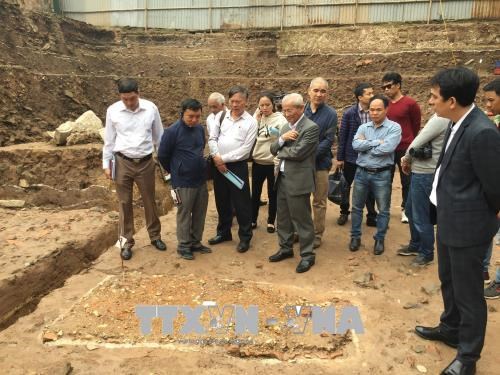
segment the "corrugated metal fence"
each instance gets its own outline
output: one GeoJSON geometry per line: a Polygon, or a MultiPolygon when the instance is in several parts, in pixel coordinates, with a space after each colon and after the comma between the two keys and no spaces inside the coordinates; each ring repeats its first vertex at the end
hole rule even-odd
{"type": "Polygon", "coordinates": [[[253,28],[277,28],[318,25],[425,21],[447,19],[471,19],[500,18],[500,0],[234,0],[228,1],[218,0],[54,0],[54,9],[71,18],[100,26],[128,26],[132,27],[198,30],[211,30],[253,28]]]}

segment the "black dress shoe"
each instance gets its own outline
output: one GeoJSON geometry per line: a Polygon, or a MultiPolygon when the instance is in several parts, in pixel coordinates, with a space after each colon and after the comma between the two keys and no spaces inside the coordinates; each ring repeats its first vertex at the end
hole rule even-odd
{"type": "Polygon", "coordinates": [[[374,249],[374,254],[377,255],[381,255],[384,251],[384,240],[375,240],[374,249]]]}
{"type": "Polygon", "coordinates": [[[457,348],[458,344],[458,338],[447,335],[442,332],[439,326],[435,327],[416,326],[415,331],[417,335],[427,340],[440,341],[449,346],[453,348],[457,348]]]}
{"type": "Polygon", "coordinates": [[[475,363],[469,365],[465,365],[461,362],[459,360],[455,359],[441,372],[441,375],[474,375],[476,372],[476,363],[474,362],[475,363]]]}
{"type": "Polygon", "coordinates": [[[208,247],[205,246],[201,244],[199,245],[201,246],[191,247],[191,251],[194,252],[198,252],[203,254],[207,253],[211,253],[213,251],[208,247]]]}
{"type": "Polygon", "coordinates": [[[315,259],[313,258],[308,260],[304,259],[301,260],[296,269],[296,272],[299,273],[303,273],[308,271],[315,263],[315,259]]]}
{"type": "Polygon", "coordinates": [[[167,249],[166,244],[160,239],[155,240],[151,241],[151,244],[157,249],[161,251],[165,251],[167,249]]]}
{"type": "Polygon", "coordinates": [[[269,261],[272,262],[278,262],[288,258],[293,258],[294,255],[293,252],[294,251],[288,252],[281,250],[279,250],[279,251],[269,257],[269,261]]]}
{"type": "Polygon", "coordinates": [[[131,259],[133,253],[132,252],[132,248],[130,247],[124,247],[121,251],[120,255],[123,260],[127,260],[131,259]]]}
{"type": "Polygon", "coordinates": [[[348,220],[348,215],[346,214],[340,214],[340,215],[337,221],[337,224],[343,226],[341,225],[345,225],[348,220]]]}
{"type": "Polygon", "coordinates": [[[212,238],[208,240],[208,243],[211,245],[215,245],[226,241],[230,241],[232,240],[232,236],[230,235],[222,235],[218,234],[212,238]]]}
{"type": "Polygon", "coordinates": [[[250,244],[249,242],[244,241],[240,241],[240,242],[237,247],[237,251],[240,253],[243,253],[249,250],[250,244]]]}
{"type": "Polygon", "coordinates": [[[182,258],[186,260],[194,260],[194,256],[190,250],[177,250],[178,255],[182,258]]]}
{"type": "Polygon", "coordinates": [[[349,247],[350,251],[354,251],[352,252],[359,250],[361,242],[360,238],[356,238],[352,237],[351,240],[349,247]]]}

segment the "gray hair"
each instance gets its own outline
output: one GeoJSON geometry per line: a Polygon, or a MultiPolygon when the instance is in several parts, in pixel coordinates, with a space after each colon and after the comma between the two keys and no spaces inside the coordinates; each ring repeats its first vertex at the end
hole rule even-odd
{"type": "Polygon", "coordinates": [[[302,107],[304,104],[303,96],[297,93],[291,93],[284,96],[284,97],[282,100],[282,104],[284,104],[286,102],[290,102],[293,106],[298,107],[302,107]]]}
{"type": "Polygon", "coordinates": [[[324,78],[320,77],[315,77],[311,82],[309,88],[310,88],[316,83],[321,83],[325,84],[326,88],[328,88],[328,83],[324,78]]]}
{"type": "Polygon", "coordinates": [[[214,92],[209,95],[208,100],[213,100],[217,101],[218,104],[224,104],[225,102],[225,96],[218,92],[214,92]]]}

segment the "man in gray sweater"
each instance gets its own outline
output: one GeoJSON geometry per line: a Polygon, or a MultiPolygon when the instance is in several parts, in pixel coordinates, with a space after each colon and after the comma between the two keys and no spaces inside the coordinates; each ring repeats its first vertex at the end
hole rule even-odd
{"type": "Polygon", "coordinates": [[[416,255],[411,265],[424,266],[432,262],[434,258],[434,227],[430,220],[430,203],[429,196],[432,190],[433,176],[443,144],[446,131],[450,120],[433,115],[408,148],[401,161],[403,172],[411,175],[411,180],[409,192],[405,207],[405,213],[409,220],[410,234],[411,238],[409,244],[399,249],[398,254],[403,256],[416,255]]]}

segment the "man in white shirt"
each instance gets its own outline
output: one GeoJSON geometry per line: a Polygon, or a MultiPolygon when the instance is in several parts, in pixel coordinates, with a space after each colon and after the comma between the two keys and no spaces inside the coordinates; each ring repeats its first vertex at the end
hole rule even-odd
{"type": "Polygon", "coordinates": [[[158,216],[155,201],[155,163],[152,157],[154,146],[158,147],[163,132],[163,128],[159,112],[155,104],[139,97],[138,83],[134,80],[129,78],[123,78],[118,81],[118,90],[121,100],[111,105],[107,110],[103,154],[103,168],[107,178],[114,178],[119,201],[120,217],[120,235],[126,239],[126,243],[122,244],[121,257],[125,260],[132,258],[132,248],[135,243],[133,236],[134,232],[133,207],[133,183],[137,183],[144,205],[147,229],[152,245],[161,251],[166,250],[166,245],[161,239],[161,226],[158,216]],[[115,162],[115,166],[110,165],[113,158],[115,162]]]}
{"type": "Polygon", "coordinates": [[[221,112],[228,110],[225,104],[225,96],[218,92],[214,92],[209,95],[207,103],[210,113],[207,118],[206,121],[207,134],[210,136],[210,132],[216,123],[216,116],[221,112]]]}
{"type": "Polygon", "coordinates": [[[216,118],[215,124],[210,130],[209,143],[210,153],[217,170],[214,174],[214,189],[216,205],[219,217],[216,235],[209,240],[209,244],[214,245],[226,241],[232,240],[231,227],[234,206],[239,227],[238,231],[240,242],[237,247],[237,251],[242,253],[248,251],[252,237],[251,218],[251,204],[247,161],[255,141],[258,127],[255,119],[245,110],[248,97],[248,90],[241,86],[235,86],[228,92],[230,111],[226,112],[224,119],[220,121],[221,112],[216,118]],[[229,170],[236,175],[245,183],[241,190],[224,176],[229,170]]]}

